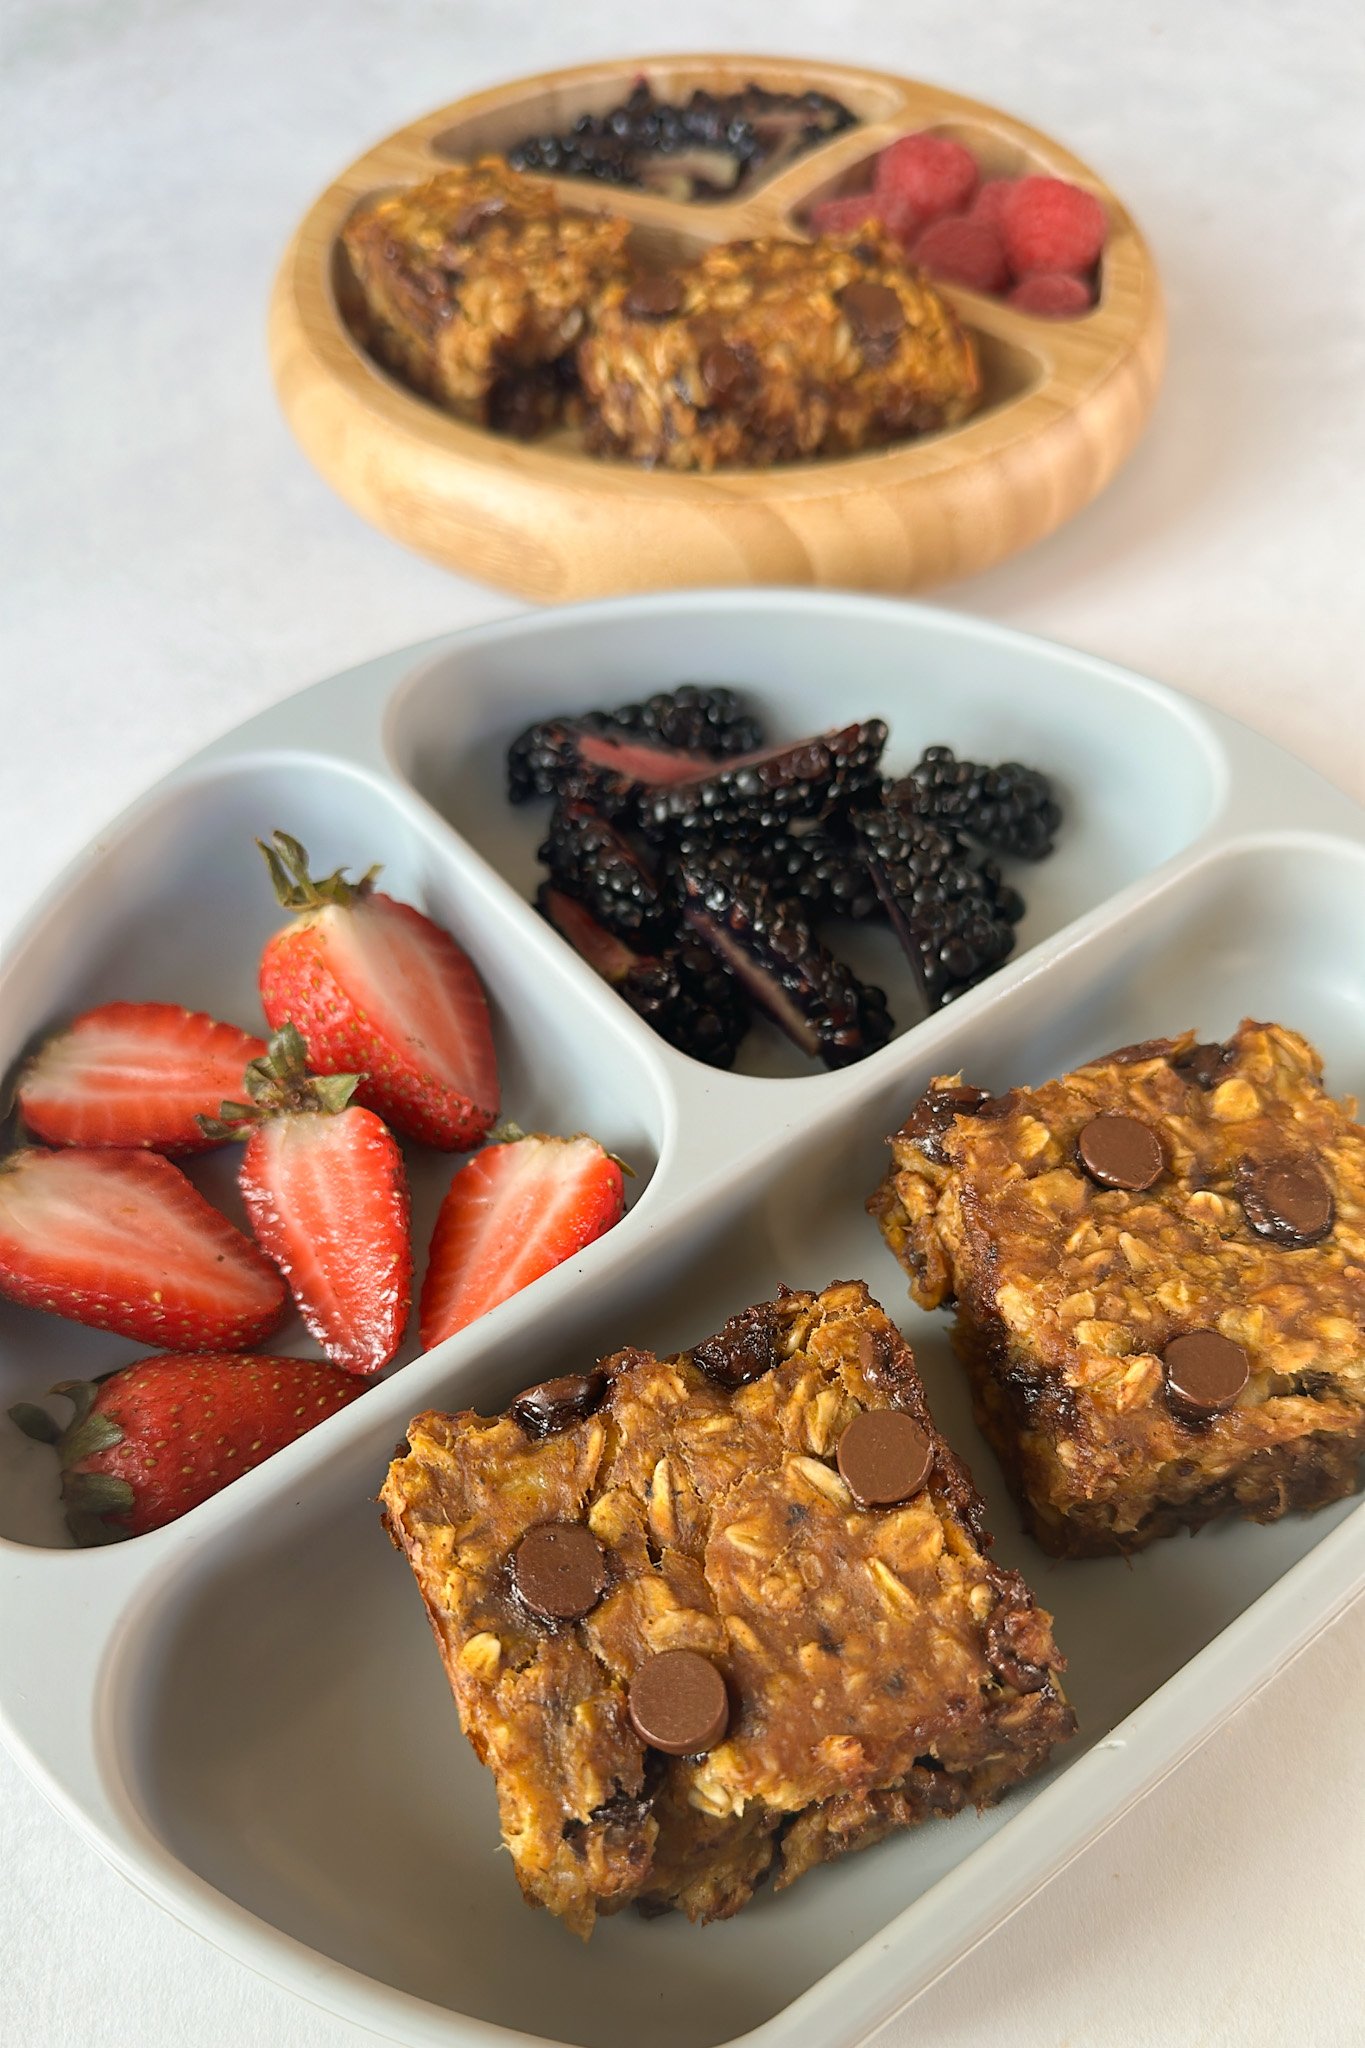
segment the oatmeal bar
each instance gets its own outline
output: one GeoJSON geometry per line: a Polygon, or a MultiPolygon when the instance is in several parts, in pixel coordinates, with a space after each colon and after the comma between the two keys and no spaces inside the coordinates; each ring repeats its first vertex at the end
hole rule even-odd
{"type": "Polygon", "coordinates": [[[500,158],[490,157],[440,173],[423,184],[362,202],[348,219],[342,237],[363,301],[352,317],[368,347],[409,384],[474,423],[533,433],[558,418],[571,379],[573,353],[600,293],[610,280],[627,273],[627,221],[561,207],[550,186],[510,171],[500,158]]]}
{"type": "Polygon", "coordinates": [[[1352,1102],[1334,1102],[1323,1090],[1317,1052],[1290,1029],[1246,1020],[1225,1044],[1197,1044],[1194,1033],[1123,1048],[1048,1084],[992,1098],[950,1076],[935,1080],[891,1142],[893,1167],[869,1203],[924,1308],[956,1301],[955,1341],[973,1386],[977,1419],[1010,1478],[1035,1536],[1050,1553],[1075,1556],[1136,1550],[1156,1538],[1230,1512],[1264,1522],[1350,1493],[1365,1444],[1365,1137],[1352,1102]]]}
{"type": "Polygon", "coordinates": [[[593,448],[666,468],[711,470],[725,464],[766,465],[795,458],[857,451],[956,422],[971,410],[981,387],[975,352],[947,303],[905,260],[886,232],[871,224],[854,239],[808,242],[773,238],[714,246],[691,266],[613,284],[604,292],[594,328],[580,350],[580,373],[590,406],[588,437],[593,448]]]}
{"type": "Polygon", "coordinates": [[[781,1888],[808,1869],[929,1816],[992,1800],[1043,1763],[1052,1744],[1073,1731],[1049,1620],[1018,1575],[991,1564],[971,1478],[934,1428],[908,1346],[859,1282],[755,1305],[681,1357],[622,1350],[592,1371],[526,1391],[502,1417],[419,1415],[381,1491],[390,1530],[416,1574],[468,1738],[495,1775],[504,1836],[524,1894],[587,1936],[596,1917],[632,1902],[708,1920],[736,1913],[770,1872],[781,1888]]]}

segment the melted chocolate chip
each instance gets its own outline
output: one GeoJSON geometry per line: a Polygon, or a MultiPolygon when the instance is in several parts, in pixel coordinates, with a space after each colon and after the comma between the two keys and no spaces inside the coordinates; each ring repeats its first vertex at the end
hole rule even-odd
{"type": "Polygon", "coordinates": [[[490,193],[480,197],[472,198],[460,211],[452,222],[450,232],[453,239],[458,242],[474,239],[507,209],[508,199],[504,194],[490,193]]]}
{"type": "Polygon", "coordinates": [[[1173,1063],[1174,1070],[1206,1093],[1217,1087],[1225,1076],[1225,1069],[1233,1060],[1234,1054],[1231,1049],[1218,1042],[1204,1042],[1196,1044],[1178,1056],[1173,1063]]]}
{"type": "Polygon", "coordinates": [[[607,1377],[599,1369],[586,1374],[561,1376],[527,1388],[511,1404],[511,1415],[530,1437],[540,1438],[560,1432],[593,1413],[606,1393],[607,1377]]]}
{"type": "Polygon", "coordinates": [[[855,341],[868,362],[880,363],[891,355],[905,326],[905,314],[899,298],[890,287],[863,278],[844,286],[836,295],[839,306],[848,322],[855,341]]]}
{"type": "Polygon", "coordinates": [[[639,1667],[629,1683],[628,1702],[630,1718],[636,1733],[645,1744],[670,1756],[696,1755],[711,1750],[723,1738],[729,1721],[729,1700],[724,1680],[712,1661],[692,1650],[673,1650],[651,1656],[639,1667]]]}
{"type": "Polygon", "coordinates": [[[955,1084],[943,1087],[930,1086],[916,1103],[904,1128],[904,1134],[915,1142],[927,1159],[944,1166],[949,1163],[943,1142],[956,1117],[977,1114],[988,1099],[987,1092],[968,1085],[955,1084]]]}
{"type": "Polygon", "coordinates": [[[709,406],[720,409],[740,401],[751,393],[754,385],[754,363],[749,352],[719,341],[706,348],[700,358],[700,371],[709,406]]]}
{"type": "Polygon", "coordinates": [[[1177,1336],[1166,1345],[1162,1355],[1168,1396],[1178,1412],[1200,1419],[1217,1415],[1232,1405],[1249,1381],[1249,1362],[1243,1348],[1213,1330],[1197,1330],[1177,1336]]]}
{"type": "Polygon", "coordinates": [[[1243,1159],[1236,1172],[1236,1190],[1251,1230],[1282,1248],[1303,1249],[1320,1241],[1331,1232],[1336,1218],[1332,1191],[1319,1166],[1312,1159],[1281,1157],[1264,1160],[1243,1159]]]}
{"type": "Polygon", "coordinates": [[[930,1440],[913,1418],[896,1409],[862,1411],[844,1430],[837,1449],[837,1466],[858,1505],[865,1508],[898,1505],[922,1489],[933,1469],[934,1455],[930,1440]]]}
{"type": "Polygon", "coordinates": [[[1089,1063],[1095,1065],[1124,1065],[1141,1063],[1170,1056],[1175,1042],[1167,1038],[1158,1038],[1124,1045],[1112,1051],[1101,1060],[1089,1063]]]}
{"type": "Polygon", "coordinates": [[[676,314],[683,305],[684,293],[681,281],[670,273],[656,273],[639,278],[631,286],[622,300],[622,310],[628,317],[653,321],[666,319],[676,314]]]}
{"type": "Polygon", "coordinates": [[[726,1388],[733,1390],[760,1376],[781,1361],[781,1325],[771,1303],[762,1303],[745,1310],[729,1320],[717,1334],[695,1347],[690,1356],[697,1368],[726,1388]]]}
{"type": "Polygon", "coordinates": [[[595,1606],[606,1586],[606,1567],[602,1548],[590,1531],[580,1523],[551,1522],[532,1528],[520,1541],[512,1558],[512,1577],[523,1604],[543,1619],[562,1621],[579,1619],[595,1606]]]}
{"type": "Polygon", "coordinates": [[[1077,1157],[1082,1168],[1091,1180],[1103,1188],[1137,1192],[1150,1188],[1165,1170],[1165,1156],[1157,1132],[1141,1119],[1120,1115],[1101,1115],[1085,1125],[1077,1139],[1077,1157]]]}

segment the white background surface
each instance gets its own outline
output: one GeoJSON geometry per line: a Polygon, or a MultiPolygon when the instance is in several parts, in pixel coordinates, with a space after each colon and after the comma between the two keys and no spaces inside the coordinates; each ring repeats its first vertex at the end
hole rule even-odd
{"type": "MultiPolygon", "coordinates": [[[[299,686],[392,646],[509,611],[511,601],[445,575],[368,530],[313,477],[276,416],[265,364],[262,321],[272,270],[295,219],[346,159],[417,112],[507,75],[617,51],[717,46],[814,52],[909,71],[1008,107],[1067,142],[1121,191],[1153,241],[1168,289],[1173,344],[1167,386],[1148,440],[1100,504],[1036,551],[951,592],[950,603],[1113,656],[1248,719],[1365,800],[1365,573],[1365,26],[1356,0],[1292,10],[1265,0],[1059,0],[1011,7],[700,0],[672,15],[603,0],[539,6],[300,0],[3,0],[0,25],[0,934],[101,823],[189,750],[299,686]]],[[[887,2030],[878,2048],[1210,2048],[1365,2041],[1365,1744],[1365,1606],[1352,1612],[1125,1821],[887,2030]]],[[[179,1928],[112,1875],[0,1754],[0,2040],[6,2048],[342,2048],[374,2037],[299,2003],[179,1928]]]]}

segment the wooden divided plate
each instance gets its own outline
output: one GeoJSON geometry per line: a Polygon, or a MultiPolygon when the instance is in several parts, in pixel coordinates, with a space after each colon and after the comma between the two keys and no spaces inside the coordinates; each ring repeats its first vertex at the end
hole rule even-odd
{"type": "Polygon", "coordinates": [[[1163,364],[1165,327],[1160,289],[1150,251],[1118,196],[1060,144],[1000,111],[924,83],[831,63],[728,54],[603,62],[513,82],[445,106],[395,133],[353,163],[310,208],[285,255],[274,292],[269,335],[274,376],[285,415],[312,463],[361,516],[442,564],[537,599],[556,600],[670,586],[769,582],[909,591],[979,571],[1045,536],[1100,492],[1132,449],[1149,415],[1163,364]],[[871,159],[898,136],[928,128],[969,145],[987,177],[1042,172],[1092,189],[1106,205],[1111,226],[1094,310],[1077,320],[1043,320],[966,289],[942,287],[978,340],[986,385],[982,407],[964,425],[863,455],[703,474],[665,473],[588,455],[568,431],[529,444],[461,422],[406,389],[365,353],[344,318],[349,279],[339,231],[359,200],[536,133],[564,131],[579,115],[615,106],[643,74],[663,99],[684,98],[697,87],[733,92],[751,81],[782,92],[821,88],[847,103],[859,122],[728,201],[683,202],[581,178],[553,180],[566,204],[628,216],[642,265],[674,262],[719,241],[801,231],[816,200],[867,186],[871,159]]]}

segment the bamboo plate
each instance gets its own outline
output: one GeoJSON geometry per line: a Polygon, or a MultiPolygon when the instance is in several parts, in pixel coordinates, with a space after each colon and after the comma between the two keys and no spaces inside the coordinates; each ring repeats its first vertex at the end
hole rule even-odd
{"type": "Polygon", "coordinates": [[[1050,533],[1103,489],[1135,445],[1155,398],[1163,362],[1166,323],[1152,254],[1117,195],[1058,143],[1000,111],[932,86],[856,67],[730,54],[597,63],[520,80],[450,104],[396,132],[353,163],[310,209],[285,253],[269,316],[272,369],[284,414],[311,462],[360,515],[441,564],[539,600],[559,600],[670,586],[758,582],[832,585],[894,591],[927,588],[983,569],[1050,533]],[[587,456],[567,432],[530,444],[460,422],[398,384],[354,339],[344,317],[350,278],[338,234],[356,203],[377,190],[423,179],[447,165],[611,107],[642,71],[664,98],[758,83],[780,91],[820,87],[846,101],[860,122],[730,202],[682,202],[580,179],[552,180],[567,204],[628,216],[643,264],[675,262],[714,242],[800,229],[817,199],[866,186],[870,158],[898,136],[928,127],[966,142],[988,176],[1041,171],[1086,185],[1105,202],[1111,225],[1096,308],[1076,321],[1043,321],[966,289],[943,287],[979,343],[986,387],[982,409],[961,426],[865,455],[699,475],[660,472],[587,456]]]}

